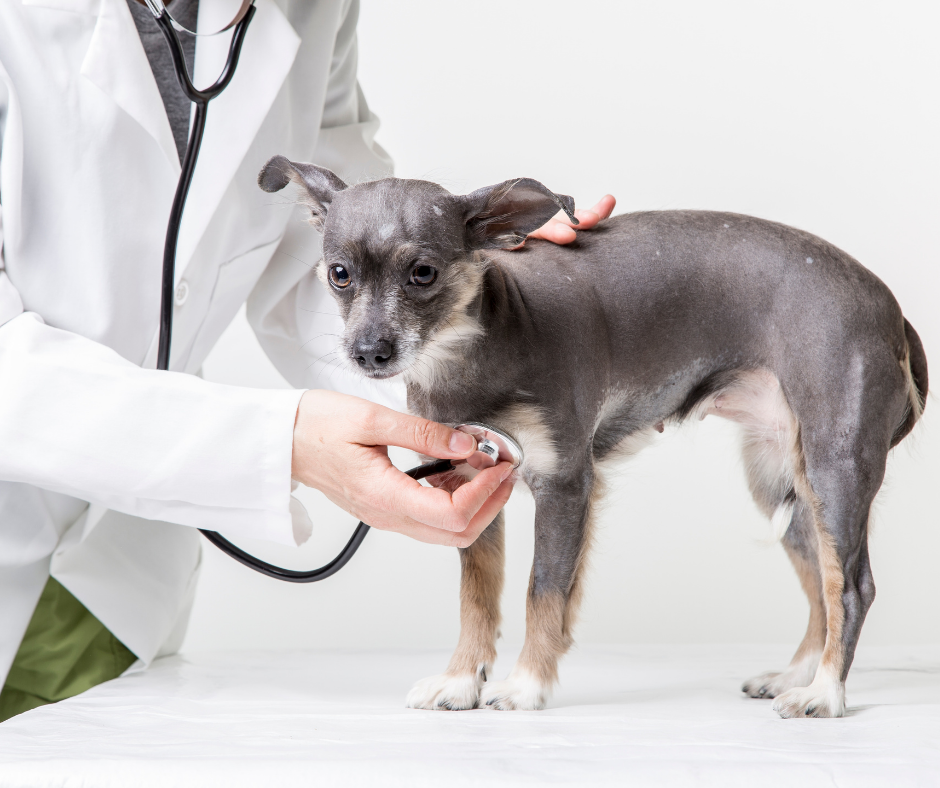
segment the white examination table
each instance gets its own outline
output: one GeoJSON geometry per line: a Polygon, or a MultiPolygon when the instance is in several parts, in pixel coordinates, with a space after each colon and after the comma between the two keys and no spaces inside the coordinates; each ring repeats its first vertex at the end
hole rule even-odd
{"type": "MultiPolygon", "coordinates": [[[[148,672],[121,678],[65,702],[32,711],[0,725],[0,784],[1,788],[190,786],[197,788],[256,786],[508,786],[529,785],[730,786],[940,786],[940,647],[861,649],[849,680],[849,716],[838,720],[780,720],[766,701],[746,700],[738,692],[742,678],[786,662],[786,646],[581,647],[563,661],[563,684],[547,711],[502,713],[488,710],[455,713],[406,710],[403,701],[412,681],[440,670],[448,661],[445,653],[242,652],[194,654],[159,660],[148,672]]],[[[504,657],[496,673],[501,676],[512,662],[504,657]]]]}

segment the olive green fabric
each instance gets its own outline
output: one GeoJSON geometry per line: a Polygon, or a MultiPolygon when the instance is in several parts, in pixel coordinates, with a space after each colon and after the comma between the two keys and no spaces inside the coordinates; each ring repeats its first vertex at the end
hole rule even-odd
{"type": "Polygon", "coordinates": [[[105,681],[118,677],[136,660],[136,656],[128,649],[70,593],[51,576],[43,591],[18,651],[0,696],[0,721],[40,706],[74,696],[105,681]]]}

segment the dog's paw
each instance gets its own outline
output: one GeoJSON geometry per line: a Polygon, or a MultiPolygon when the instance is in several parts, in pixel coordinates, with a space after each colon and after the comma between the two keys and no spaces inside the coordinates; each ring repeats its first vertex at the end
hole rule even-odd
{"type": "Polygon", "coordinates": [[[742,692],[752,698],[767,699],[772,699],[793,688],[806,686],[812,679],[812,673],[807,677],[804,672],[797,673],[790,671],[782,672],[767,672],[751,678],[744,682],[742,686],[742,692]]]}
{"type": "Polygon", "coordinates": [[[783,672],[767,672],[751,678],[744,682],[741,691],[750,697],[768,699],[774,698],[791,689],[809,686],[814,680],[819,662],[819,654],[814,652],[803,655],[800,659],[796,660],[783,672]]]}
{"type": "Polygon", "coordinates": [[[544,708],[550,693],[550,688],[531,676],[514,672],[506,681],[489,681],[483,687],[481,694],[481,705],[500,710],[538,710],[544,708]]]}
{"type": "Polygon", "coordinates": [[[482,677],[476,674],[452,675],[447,673],[429,677],[417,682],[407,695],[406,704],[408,708],[436,710],[465,710],[477,707],[481,687],[483,683],[482,677]]]}
{"type": "Polygon", "coordinates": [[[814,682],[809,686],[790,689],[777,696],[772,707],[782,718],[833,717],[842,717],[845,711],[845,691],[844,684],[840,682],[814,682]]]}

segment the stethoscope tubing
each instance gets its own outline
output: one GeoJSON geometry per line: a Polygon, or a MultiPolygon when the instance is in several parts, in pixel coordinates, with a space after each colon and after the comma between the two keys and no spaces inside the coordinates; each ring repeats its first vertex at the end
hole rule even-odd
{"type": "MultiPolygon", "coordinates": [[[[272,578],[292,583],[311,583],[326,579],[344,567],[356,552],[370,530],[370,525],[360,521],[350,539],[337,556],[325,565],[313,570],[293,570],[270,564],[246,552],[229,541],[216,532],[200,529],[201,533],[213,544],[231,557],[253,570],[272,578]]],[[[406,474],[417,480],[452,470],[454,466],[449,459],[432,461],[407,471],[406,474]]]]}
{"type": "Polygon", "coordinates": [[[163,259],[160,318],[157,369],[166,371],[169,367],[174,303],[175,275],[175,265],[181,221],[203,139],[209,102],[224,91],[233,78],[247,30],[256,10],[252,4],[234,30],[225,67],[216,82],[205,90],[198,90],[193,84],[189,74],[180,40],[166,11],[155,17],[169,47],[181,89],[195,105],[193,124],[167,226],[163,259]]]}

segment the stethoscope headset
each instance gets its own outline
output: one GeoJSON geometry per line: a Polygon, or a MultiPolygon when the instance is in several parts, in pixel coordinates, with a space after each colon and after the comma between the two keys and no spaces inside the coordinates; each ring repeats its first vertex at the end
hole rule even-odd
{"type": "MultiPolygon", "coordinates": [[[[244,0],[232,21],[220,30],[210,33],[198,33],[182,26],[173,18],[162,0],[136,0],[151,11],[168,44],[179,83],[183,92],[195,106],[191,132],[168,222],[163,258],[159,339],[157,369],[167,370],[169,366],[174,300],[174,283],[177,248],[181,221],[204,133],[209,102],[223,92],[233,78],[247,30],[255,13],[254,0],[244,0]],[[234,29],[227,59],[219,78],[208,88],[200,90],[193,85],[177,30],[192,35],[216,35],[234,29]]],[[[306,571],[293,570],[272,565],[246,552],[214,531],[198,529],[209,541],[231,557],[253,570],[282,581],[298,583],[309,583],[326,579],[344,567],[355,554],[371,527],[360,521],[350,539],[335,558],[319,568],[306,571]]],[[[468,459],[456,463],[466,462],[478,469],[491,467],[500,461],[509,461],[517,468],[523,457],[521,447],[508,435],[492,427],[478,423],[465,423],[454,427],[475,436],[478,451],[468,459]]],[[[416,481],[456,469],[454,461],[438,458],[405,472],[416,481]]]]}

